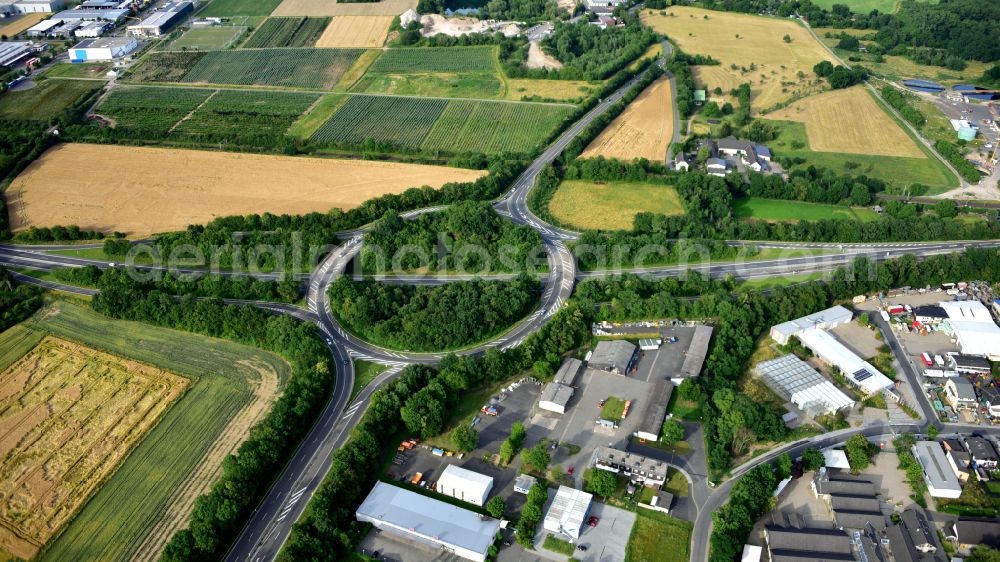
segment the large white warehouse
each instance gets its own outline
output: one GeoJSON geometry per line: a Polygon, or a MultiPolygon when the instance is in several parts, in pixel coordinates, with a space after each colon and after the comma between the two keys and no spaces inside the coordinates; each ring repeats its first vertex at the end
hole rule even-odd
{"type": "Polygon", "coordinates": [[[484,562],[501,524],[500,520],[482,516],[477,513],[379,481],[355,513],[357,520],[370,523],[379,529],[438,550],[443,550],[469,560],[484,562]]]}
{"type": "Polygon", "coordinates": [[[820,330],[831,329],[851,321],[853,316],[851,311],[842,306],[838,305],[794,320],[773,326],[770,331],[771,336],[778,344],[785,345],[792,336],[797,336],[807,330],[820,330]]]}
{"type": "Polygon", "coordinates": [[[814,369],[794,355],[786,355],[776,359],[760,363],[754,368],[758,375],[783,398],[789,400],[809,415],[833,414],[841,409],[852,407],[855,402],[814,369]]]}
{"type": "Polygon", "coordinates": [[[858,356],[829,333],[823,330],[807,330],[797,334],[803,345],[823,360],[838,368],[849,382],[868,396],[894,387],[894,383],[869,363],[858,356]]]}
{"type": "Polygon", "coordinates": [[[986,356],[995,361],[1000,361],[1000,329],[994,321],[988,308],[978,301],[947,301],[940,304],[948,316],[948,322],[952,328],[952,332],[962,350],[962,354],[986,356]]]}
{"type": "Polygon", "coordinates": [[[546,515],[543,522],[544,529],[550,532],[567,536],[573,539],[578,539],[583,529],[585,520],[593,495],[576,489],[561,485],[558,490],[546,515]]]}
{"type": "Polygon", "coordinates": [[[492,477],[463,468],[456,465],[448,465],[442,473],[437,483],[436,491],[449,496],[481,506],[485,504],[494,482],[492,477]]]}

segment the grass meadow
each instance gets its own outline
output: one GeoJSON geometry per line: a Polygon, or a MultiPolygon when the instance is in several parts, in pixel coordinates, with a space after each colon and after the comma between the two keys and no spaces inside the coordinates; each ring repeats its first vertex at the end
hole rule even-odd
{"type": "Polygon", "coordinates": [[[36,83],[35,87],[25,90],[20,89],[6,92],[0,99],[0,118],[15,120],[34,120],[45,121],[50,119],[66,109],[83,96],[103,86],[103,82],[90,80],[86,81],[82,80],[54,79],[50,78],[36,83]]]}
{"type": "Polygon", "coordinates": [[[654,213],[670,215],[683,214],[683,210],[678,193],[673,187],[660,184],[636,182],[616,182],[600,183],[584,180],[567,180],[561,184],[549,204],[549,212],[561,222],[576,228],[610,230],[630,230],[633,226],[633,219],[637,213],[646,211],[654,213]]]}
{"type": "Polygon", "coordinates": [[[838,219],[868,221],[882,220],[880,215],[867,208],[805,202],[756,198],[745,198],[733,200],[733,207],[734,215],[740,218],[762,220],[772,222],[796,222],[800,220],[813,221],[823,219],[838,219]]]}
{"type": "Polygon", "coordinates": [[[639,507],[636,514],[636,519],[626,549],[625,562],[687,562],[690,558],[690,538],[693,527],[692,523],[671,517],[663,513],[639,507]]]}
{"type": "Polygon", "coordinates": [[[194,383],[135,448],[117,470],[91,498],[64,530],[37,559],[43,561],[132,559],[149,530],[161,517],[200,460],[209,450],[231,418],[251,399],[249,381],[259,377],[253,366],[273,370],[283,385],[290,373],[289,366],[278,356],[234,343],[132,322],[112,320],[97,314],[84,305],[57,300],[24,323],[0,335],[0,364],[7,363],[47,333],[113,354],[151,364],[192,379],[194,383]]]}

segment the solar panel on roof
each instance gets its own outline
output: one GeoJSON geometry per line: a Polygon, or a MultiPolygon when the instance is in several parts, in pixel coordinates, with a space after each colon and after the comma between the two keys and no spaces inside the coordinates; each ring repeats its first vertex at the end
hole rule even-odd
{"type": "Polygon", "coordinates": [[[855,380],[859,382],[863,381],[873,376],[871,373],[865,370],[855,373],[855,380]]]}

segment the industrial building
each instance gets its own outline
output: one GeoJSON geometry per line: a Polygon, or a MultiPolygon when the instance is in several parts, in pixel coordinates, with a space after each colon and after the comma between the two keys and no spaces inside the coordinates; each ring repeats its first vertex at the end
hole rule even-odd
{"type": "Polygon", "coordinates": [[[947,357],[958,374],[965,374],[986,375],[991,373],[991,364],[985,357],[960,354],[949,354],[947,357]]]}
{"type": "Polygon", "coordinates": [[[494,481],[492,477],[462,468],[456,465],[448,465],[438,479],[436,491],[445,495],[480,506],[484,505],[493,486],[494,481]]]}
{"type": "Polygon", "coordinates": [[[932,497],[958,498],[962,491],[961,486],[951,467],[942,447],[936,441],[918,441],[913,447],[912,452],[922,467],[924,475],[924,479],[928,486],[928,491],[932,497]]]}
{"type": "Polygon", "coordinates": [[[119,22],[129,14],[130,10],[126,9],[78,9],[62,10],[51,17],[48,21],[54,21],[64,23],[90,21],[98,21],[119,22]]]}
{"type": "Polygon", "coordinates": [[[26,42],[0,42],[0,66],[9,67],[28,57],[32,52],[30,43],[26,42]]]}
{"type": "Polygon", "coordinates": [[[583,529],[584,524],[593,496],[585,492],[561,485],[558,490],[544,518],[543,527],[546,531],[566,536],[572,539],[578,539],[583,529]]]}
{"type": "MultiPolygon", "coordinates": [[[[894,383],[869,363],[861,358],[826,331],[819,329],[801,331],[798,336],[803,345],[823,360],[837,368],[843,373],[847,381],[867,396],[888,390],[893,388],[894,383]]],[[[896,400],[896,394],[887,391],[886,395],[896,400]]]]}
{"type": "Polygon", "coordinates": [[[477,513],[382,482],[378,482],[356,512],[356,520],[370,523],[378,529],[437,550],[443,550],[469,560],[484,562],[501,524],[500,520],[485,517],[477,513]]]}
{"type": "Polygon", "coordinates": [[[876,489],[873,483],[862,478],[846,475],[839,472],[822,469],[816,472],[812,484],[812,488],[817,497],[825,500],[828,508],[834,515],[838,527],[850,529],[864,529],[870,526],[879,531],[885,530],[887,524],[876,489]]]}
{"type": "Polygon", "coordinates": [[[100,21],[93,21],[85,23],[81,26],[73,31],[73,36],[79,38],[96,38],[101,36],[113,27],[112,23],[100,21]]]}
{"type": "Polygon", "coordinates": [[[763,528],[770,562],[808,562],[855,561],[850,539],[845,531],[836,529],[786,527],[768,524],[763,528]]]}
{"type": "Polygon", "coordinates": [[[550,382],[545,385],[540,394],[538,406],[541,409],[561,414],[565,414],[570,400],[575,392],[574,388],[560,384],[556,382],[550,382]]]}
{"type": "Polygon", "coordinates": [[[673,390],[673,383],[664,379],[660,379],[654,384],[652,393],[648,400],[639,425],[634,434],[641,439],[657,441],[661,432],[667,409],[673,390]]]}
{"type": "Polygon", "coordinates": [[[594,467],[628,477],[635,484],[654,487],[662,486],[666,482],[668,469],[668,465],[664,462],[637,454],[618,450],[608,447],[596,447],[592,455],[592,463],[594,467]]]}
{"type": "Polygon", "coordinates": [[[708,353],[708,349],[713,331],[713,326],[697,325],[691,343],[687,351],[679,373],[670,379],[676,384],[680,384],[684,378],[695,377],[699,375],[708,353]]]}
{"type": "Polygon", "coordinates": [[[834,414],[841,409],[853,407],[855,402],[809,365],[794,355],[789,354],[776,359],[760,363],[754,369],[764,382],[783,398],[790,401],[809,415],[834,414]]]}
{"type": "Polygon", "coordinates": [[[158,37],[166,33],[172,27],[178,23],[189,13],[194,9],[191,2],[181,1],[183,2],[170,2],[164,5],[137,24],[127,26],[127,31],[129,35],[144,37],[158,37]]]}
{"type": "Polygon", "coordinates": [[[781,345],[786,345],[792,336],[796,336],[806,330],[824,330],[831,329],[851,321],[854,316],[851,311],[842,306],[838,305],[794,320],[773,326],[770,331],[771,338],[781,345]]]}
{"type": "Polygon", "coordinates": [[[539,402],[539,408],[557,413],[564,414],[569,402],[575,391],[573,387],[583,365],[582,361],[574,358],[569,358],[564,361],[555,375],[552,382],[546,384],[540,395],[539,402]]]}
{"type": "Polygon", "coordinates": [[[943,562],[949,558],[935,555],[939,550],[944,550],[938,545],[937,534],[922,512],[912,509],[907,509],[900,514],[900,524],[885,529],[894,559],[898,562],[943,562]]]}
{"type": "Polygon", "coordinates": [[[11,15],[35,13],[51,13],[62,8],[64,4],[63,0],[25,0],[11,1],[0,1],[0,14],[7,15],[11,15]]]}
{"type": "Polygon", "coordinates": [[[952,377],[947,380],[944,386],[944,391],[946,398],[951,406],[956,409],[967,408],[975,408],[977,403],[977,398],[974,386],[966,379],[962,377],[952,377]]]}
{"type": "Polygon", "coordinates": [[[612,374],[625,375],[630,371],[636,356],[636,345],[624,340],[599,341],[588,361],[589,368],[608,372],[612,374]]]}
{"type": "Polygon", "coordinates": [[[988,308],[978,301],[948,301],[940,304],[950,317],[948,321],[952,334],[955,338],[963,354],[984,356],[994,361],[1000,361],[1000,328],[993,319],[988,308]]]}
{"type": "Polygon", "coordinates": [[[139,48],[140,43],[137,39],[130,37],[107,37],[103,38],[85,39],[70,49],[69,54],[70,62],[76,63],[96,61],[107,61],[121,58],[130,54],[139,48]]]}

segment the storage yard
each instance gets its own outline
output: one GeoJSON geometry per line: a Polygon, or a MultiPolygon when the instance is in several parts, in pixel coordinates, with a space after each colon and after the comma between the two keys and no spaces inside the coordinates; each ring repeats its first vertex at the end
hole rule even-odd
{"type": "Polygon", "coordinates": [[[124,232],[132,236],[145,236],[153,233],[182,230],[189,224],[202,224],[220,216],[265,212],[286,213],[325,212],[332,208],[350,209],[371,198],[426,184],[436,188],[447,182],[472,181],[486,172],[454,168],[355,160],[345,160],[119,146],[67,144],[49,150],[15,179],[8,191],[13,229],[20,230],[33,226],[76,224],[82,228],[124,232]]]}
{"type": "Polygon", "coordinates": [[[671,87],[669,79],[663,76],[641,93],[586,149],[580,157],[589,158],[600,156],[628,161],[638,158],[645,158],[653,162],[665,161],[667,157],[667,148],[673,137],[674,130],[671,87]]]}
{"type": "Polygon", "coordinates": [[[921,149],[880,106],[867,91],[864,86],[859,85],[851,88],[832,91],[808,97],[780,110],[767,114],[768,120],[783,120],[801,122],[805,124],[810,149],[819,152],[834,152],[852,154],[878,155],[926,159],[927,155],[921,149]]]}
{"type": "MultiPolygon", "coordinates": [[[[821,45],[814,40],[805,28],[791,21],[727,12],[711,11],[698,8],[673,6],[666,10],[666,15],[661,15],[659,10],[643,10],[642,20],[657,31],[668,34],[685,53],[709,55],[721,62],[718,72],[727,72],[739,83],[750,82],[752,90],[752,104],[756,114],[794,96],[816,91],[822,87],[811,70],[815,64],[830,57],[821,45]],[[799,79],[796,74],[801,71],[806,75],[806,79],[799,79]],[[786,34],[791,38],[791,43],[781,40],[786,34]],[[786,88],[783,83],[794,83],[793,89],[786,88]],[[735,64],[737,69],[731,69],[730,64],[735,64]]],[[[707,84],[711,89],[724,84],[707,84]]]]}
{"type": "Polygon", "coordinates": [[[0,444],[3,461],[0,465],[0,497],[3,503],[0,548],[25,559],[33,557],[72,517],[181,394],[189,380],[154,367],[123,359],[57,338],[47,337],[1,375],[0,424],[4,437],[0,444]]]}

